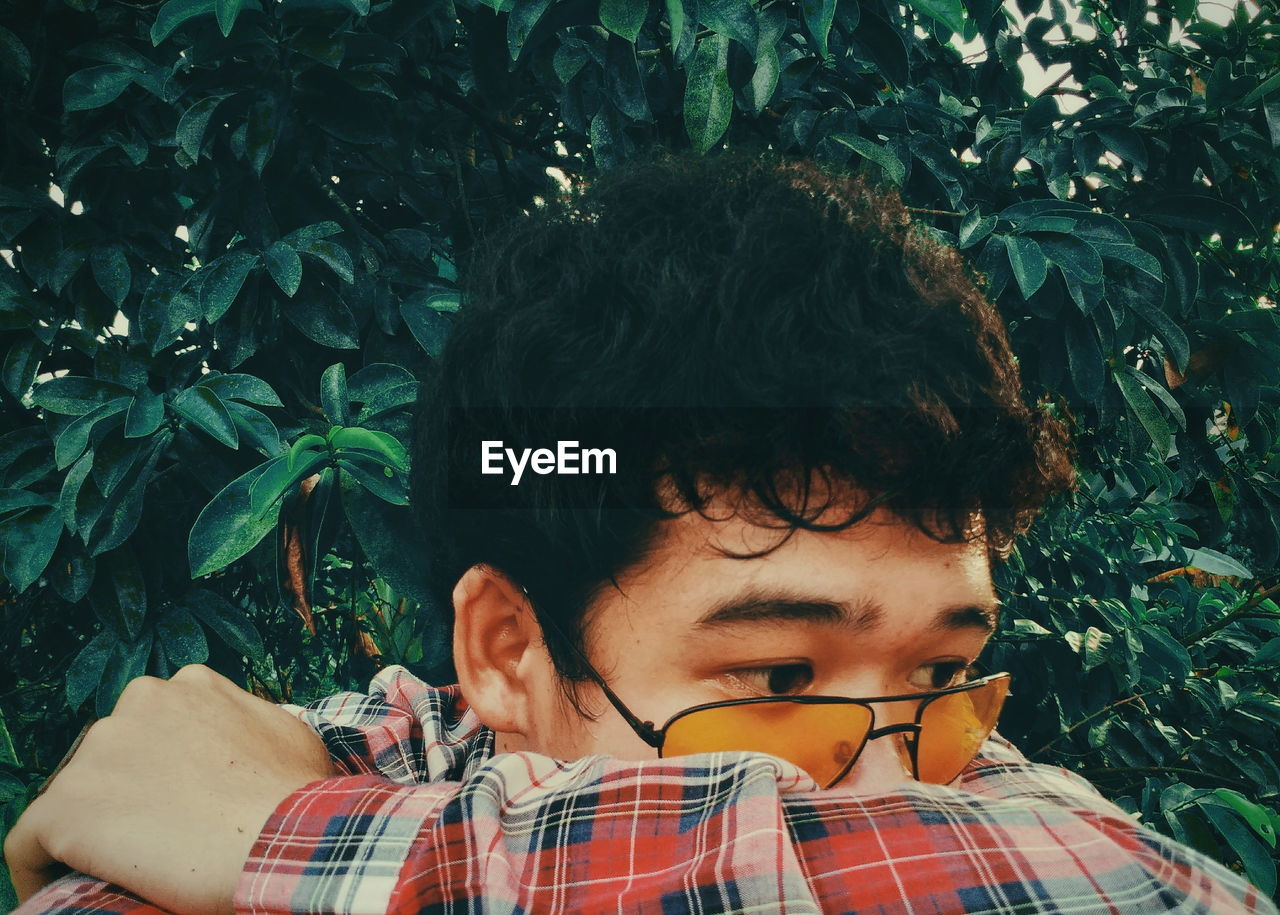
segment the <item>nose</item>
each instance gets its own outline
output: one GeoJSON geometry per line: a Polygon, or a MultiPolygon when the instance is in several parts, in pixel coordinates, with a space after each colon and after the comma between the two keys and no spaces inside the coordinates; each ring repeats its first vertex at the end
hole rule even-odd
{"type": "Polygon", "coordinates": [[[911,772],[910,758],[903,734],[894,732],[868,741],[851,769],[833,788],[861,794],[876,794],[889,793],[900,786],[914,781],[911,772]]]}

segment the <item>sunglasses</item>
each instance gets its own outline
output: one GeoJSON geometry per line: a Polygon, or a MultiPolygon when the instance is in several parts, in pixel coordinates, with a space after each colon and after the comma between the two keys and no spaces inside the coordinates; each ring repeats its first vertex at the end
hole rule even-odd
{"type": "Polygon", "coordinates": [[[1000,672],[941,690],[867,698],[853,698],[813,695],[747,698],[700,704],[676,713],[660,729],[636,716],[609,687],[580,649],[548,619],[545,623],[581,662],[589,678],[601,688],[609,702],[638,736],[657,751],[660,758],[719,751],[754,751],[781,757],[803,769],[823,788],[831,788],[848,774],[871,739],[900,734],[899,754],[917,781],[947,785],[971,762],[995,725],[1009,692],[1010,674],[1000,672]],[[875,705],[898,702],[917,702],[913,721],[876,727],[875,705]]]}

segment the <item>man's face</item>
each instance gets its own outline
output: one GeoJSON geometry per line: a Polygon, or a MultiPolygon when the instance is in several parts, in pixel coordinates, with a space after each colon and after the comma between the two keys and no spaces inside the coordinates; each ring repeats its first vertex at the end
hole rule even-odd
{"type": "MultiPolygon", "coordinates": [[[[594,666],[632,712],[659,727],[678,712],[697,704],[755,696],[807,694],[866,697],[927,691],[962,682],[964,669],[975,660],[994,628],[997,606],[983,540],[962,544],[941,544],[880,508],[865,521],[838,533],[800,530],[772,553],[746,560],[730,558],[718,551],[746,553],[776,544],[780,534],[733,516],[710,521],[694,511],[665,523],[654,552],[593,603],[587,613],[586,648],[594,666]]],[[[565,759],[600,753],[628,759],[654,758],[658,753],[635,734],[592,682],[579,686],[583,707],[599,716],[586,721],[566,701],[554,676],[534,689],[536,722],[523,740],[500,740],[499,749],[528,749],[565,759]]],[[[897,735],[872,739],[839,787],[875,793],[910,780],[897,735]]],[[[876,727],[914,719],[913,702],[876,704],[876,727]]]]}

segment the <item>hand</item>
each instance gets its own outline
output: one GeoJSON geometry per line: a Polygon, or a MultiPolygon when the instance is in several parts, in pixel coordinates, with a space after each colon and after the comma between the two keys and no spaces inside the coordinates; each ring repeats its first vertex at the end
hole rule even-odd
{"type": "Polygon", "coordinates": [[[59,861],[77,871],[114,883],[172,912],[211,915],[233,912],[232,897],[249,852],[272,812],[294,789],[337,773],[319,736],[293,715],[247,692],[205,666],[189,664],[167,681],[143,676],[128,683],[111,715],[92,724],[72,759],[22,815],[6,839],[3,851],[21,902],[56,876],[59,861]]]}

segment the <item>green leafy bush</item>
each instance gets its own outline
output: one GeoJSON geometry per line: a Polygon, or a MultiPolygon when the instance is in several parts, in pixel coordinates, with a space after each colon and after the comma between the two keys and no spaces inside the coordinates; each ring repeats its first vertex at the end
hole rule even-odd
{"type": "Polygon", "coordinates": [[[11,0],[0,5],[0,92],[6,153],[0,173],[0,571],[4,584],[0,653],[0,809],[9,824],[90,716],[108,713],[127,679],[203,661],[271,699],[295,701],[362,684],[379,663],[405,663],[432,680],[449,678],[447,634],[423,590],[405,489],[407,425],[420,374],[442,345],[457,307],[454,261],[491,222],[557,192],[560,181],[614,167],[657,143],[711,153],[721,145],[755,141],[883,176],[937,235],[968,254],[1007,320],[1029,390],[1071,421],[1080,445],[1081,494],[1045,517],[997,578],[1008,612],[987,661],[1015,673],[1015,692],[1001,729],[1039,759],[1076,768],[1147,823],[1209,852],[1274,894],[1278,814],[1280,469],[1277,465],[1280,259],[1280,29],[1274,0],[1211,23],[1194,1],[930,0],[905,7],[882,0],[491,0],[168,0],[152,4],[11,0]],[[1024,90],[1023,61],[1050,69],[1055,81],[1035,95],[1024,90]]]}

